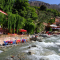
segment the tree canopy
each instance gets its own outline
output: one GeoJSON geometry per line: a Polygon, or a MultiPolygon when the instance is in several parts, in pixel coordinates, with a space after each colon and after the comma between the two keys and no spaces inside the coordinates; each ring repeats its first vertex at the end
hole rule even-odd
{"type": "Polygon", "coordinates": [[[41,5],[40,8],[40,10],[44,11],[48,8],[44,5],[41,5]]]}
{"type": "Polygon", "coordinates": [[[28,0],[0,0],[0,10],[1,10],[7,13],[9,15],[5,15],[2,13],[0,13],[0,25],[2,25],[2,28],[6,28],[10,31],[8,32],[14,33],[18,33],[19,31],[19,29],[26,29],[28,33],[34,34],[32,33],[37,32],[39,32],[45,29],[44,28],[43,22],[49,23],[53,23],[54,21],[54,19],[52,20],[51,18],[55,18],[56,16],[60,16],[60,12],[55,9],[48,9],[46,6],[42,5],[39,7],[34,6],[30,6],[28,0]],[[16,28],[16,32],[15,30],[16,28]]]}
{"type": "MultiPolygon", "coordinates": [[[[33,23],[34,21],[37,20],[38,17],[35,8],[30,7],[30,5],[29,5],[28,0],[2,0],[2,1],[0,0],[0,9],[8,14],[7,16],[1,13],[0,16],[1,16],[1,19],[0,20],[3,25],[3,28],[5,27],[5,28],[8,28],[11,33],[18,33],[19,32],[19,29],[24,29],[24,28],[27,29],[28,32],[29,34],[32,31],[34,33],[33,31],[34,29],[33,28],[35,28],[35,24],[33,23]],[[28,29],[30,27],[30,30],[28,29]],[[10,30],[12,29],[13,31],[10,30]],[[4,20],[5,22],[3,22],[4,20]],[[17,30],[15,31],[15,29],[17,30]],[[6,18],[8,18],[6,19],[6,18]],[[32,28],[32,27],[34,27],[32,28]],[[27,23],[28,23],[28,24],[27,23]],[[31,26],[31,27],[30,26],[31,26]],[[28,27],[28,28],[27,28],[28,27]]],[[[1,24],[0,25],[1,25],[1,24]]]]}

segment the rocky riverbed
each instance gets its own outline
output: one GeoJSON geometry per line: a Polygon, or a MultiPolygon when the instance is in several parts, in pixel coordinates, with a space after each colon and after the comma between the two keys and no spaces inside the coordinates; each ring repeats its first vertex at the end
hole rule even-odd
{"type": "MultiPolygon", "coordinates": [[[[21,47],[28,46],[31,42],[30,40],[29,42],[17,44],[13,45],[1,46],[0,47],[1,52],[0,55],[0,60],[29,60],[27,57],[27,53],[23,52],[22,51],[21,47]]],[[[27,49],[28,49],[28,48],[27,47],[27,49]]]]}
{"type": "MultiPolygon", "coordinates": [[[[0,52],[1,50],[0,56],[0,60],[60,60],[60,35],[56,35],[58,36],[44,37],[43,38],[41,37],[40,36],[36,39],[38,40],[34,40],[35,39],[33,36],[34,39],[25,43],[23,43],[12,45],[8,46],[10,45],[4,46],[6,47],[2,46],[0,48],[0,52]],[[41,40],[40,37],[41,38],[43,39],[41,40]],[[40,40],[42,41],[39,41],[39,38],[40,40]]],[[[32,36],[31,35],[31,37],[32,37],[32,36]]]]}
{"type": "MultiPolygon", "coordinates": [[[[27,46],[29,47],[25,48],[24,47],[24,51],[26,49],[30,49],[32,47],[36,47],[36,45],[29,46],[27,45],[31,44],[35,42],[34,39],[37,40],[35,38],[31,40],[29,40],[25,43],[16,44],[12,45],[2,46],[0,46],[0,52],[1,50],[0,56],[0,60],[32,60],[28,58],[27,55],[30,55],[34,53],[31,51],[25,52],[24,53],[22,48],[21,50],[22,47],[27,46]]],[[[39,40],[40,40],[40,39],[39,38],[39,40]]],[[[41,42],[42,42],[42,41],[41,40],[41,42]]]]}

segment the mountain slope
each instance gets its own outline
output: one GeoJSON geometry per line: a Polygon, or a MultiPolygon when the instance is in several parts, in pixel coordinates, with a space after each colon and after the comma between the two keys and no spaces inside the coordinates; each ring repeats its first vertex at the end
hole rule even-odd
{"type": "Polygon", "coordinates": [[[39,6],[44,5],[48,8],[57,9],[59,12],[60,10],[60,4],[56,5],[57,4],[50,4],[40,1],[31,1],[28,3],[32,6],[34,6],[41,7],[39,6]]]}

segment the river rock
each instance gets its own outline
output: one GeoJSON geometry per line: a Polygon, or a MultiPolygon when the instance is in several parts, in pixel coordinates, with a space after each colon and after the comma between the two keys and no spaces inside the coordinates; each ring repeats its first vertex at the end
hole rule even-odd
{"type": "Polygon", "coordinates": [[[31,52],[30,51],[26,54],[31,55],[31,52]]]}
{"type": "Polygon", "coordinates": [[[31,48],[31,46],[30,46],[27,48],[31,48]]]}
{"type": "Polygon", "coordinates": [[[13,58],[7,58],[7,60],[13,60],[13,58]]]}
{"type": "Polygon", "coordinates": [[[39,36],[50,38],[51,36],[47,34],[40,34],[39,36]]]}
{"type": "Polygon", "coordinates": [[[36,47],[36,45],[32,45],[31,47],[36,47]]]}
{"type": "Polygon", "coordinates": [[[9,50],[5,48],[1,50],[6,51],[9,50]]]}
{"type": "Polygon", "coordinates": [[[33,41],[37,41],[42,42],[42,39],[39,37],[34,36],[36,37],[31,37],[30,40],[33,41]]]}
{"type": "Polygon", "coordinates": [[[36,41],[31,41],[33,43],[36,41]]]}
{"type": "Polygon", "coordinates": [[[12,59],[16,60],[20,60],[21,59],[17,56],[16,56],[12,59]]]}
{"type": "Polygon", "coordinates": [[[6,48],[4,46],[0,46],[0,48],[6,48]]]}
{"type": "Polygon", "coordinates": [[[28,48],[35,47],[37,46],[35,45],[31,45],[33,46],[29,46],[28,48]]]}
{"type": "Polygon", "coordinates": [[[57,37],[57,35],[55,34],[52,35],[57,37]]]}
{"type": "Polygon", "coordinates": [[[37,41],[42,42],[42,39],[37,39],[37,41]]]}
{"type": "Polygon", "coordinates": [[[31,50],[26,54],[30,55],[35,54],[35,51],[33,50],[31,50]]]}
{"type": "Polygon", "coordinates": [[[30,38],[30,41],[36,41],[36,39],[37,38],[34,37],[30,38]]]}
{"type": "Polygon", "coordinates": [[[43,57],[41,58],[39,59],[41,60],[49,60],[49,58],[43,57]]]}

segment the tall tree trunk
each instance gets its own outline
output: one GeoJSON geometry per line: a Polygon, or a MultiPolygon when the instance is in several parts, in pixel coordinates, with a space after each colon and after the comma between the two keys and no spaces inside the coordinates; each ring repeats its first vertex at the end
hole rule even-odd
{"type": "Polygon", "coordinates": [[[8,31],[9,29],[9,18],[8,20],[8,31]]]}
{"type": "Polygon", "coordinates": [[[10,20],[10,33],[12,33],[11,30],[12,26],[11,28],[12,25],[10,20]]]}
{"type": "Polygon", "coordinates": [[[14,34],[15,32],[15,22],[14,24],[14,34]]]}

